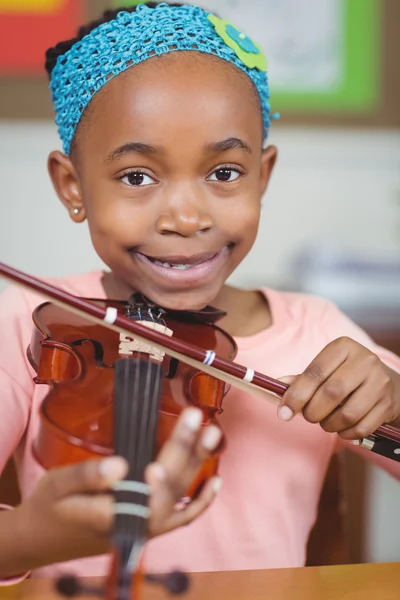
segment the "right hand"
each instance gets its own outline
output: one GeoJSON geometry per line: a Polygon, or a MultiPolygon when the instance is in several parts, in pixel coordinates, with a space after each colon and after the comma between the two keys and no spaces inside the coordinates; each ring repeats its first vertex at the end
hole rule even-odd
{"type": "MultiPolygon", "coordinates": [[[[64,561],[106,553],[110,548],[110,535],[114,520],[112,496],[108,493],[116,482],[124,478],[127,472],[127,462],[119,456],[100,460],[92,460],[47,472],[39,482],[34,494],[14,511],[21,543],[21,562],[16,569],[16,573],[64,561]]],[[[176,505],[185,492],[189,484],[195,477],[204,460],[211,456],[221,441],[221,432],[214,424],[201,429],[201,412],[197,409],[189,408],[183,412],[170,438],[161,450],[156,462],[147,468],[146,478],[151,488],[150,503],[149,536],[153,537],[190,522],[202,513],[212,501],[220,486],[219,478],[209,481],[198,498],[183,510],[177,510],[176,505]]]]}

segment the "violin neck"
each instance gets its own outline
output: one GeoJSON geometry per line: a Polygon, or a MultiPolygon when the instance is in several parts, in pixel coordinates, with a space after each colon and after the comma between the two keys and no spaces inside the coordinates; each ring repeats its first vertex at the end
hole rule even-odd
{"type": "Polygon", "coordinates": [[[134,583],[138,573],[143,549],[147,536],[149,489],[145,482],[145,469],[154,458],[156,439],[158,414],[161,392],[162,375],[161,365],[142,358],[124,358],[115,362],[114,406],[114,434],[115,454],[123,457],[128,461],[129,470],[125,480],[116,485],[114,491],[116,517],[113,535],[113,542],[115,550],[115,559],[113,578],[113,600],[134,600],[134,583]]]}

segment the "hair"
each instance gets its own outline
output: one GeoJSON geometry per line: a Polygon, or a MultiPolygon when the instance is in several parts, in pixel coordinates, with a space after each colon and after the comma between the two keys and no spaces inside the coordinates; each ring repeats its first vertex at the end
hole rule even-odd
{"type": "MultiPolygon", "coordinates": [[[[123,7],[110,10],[106,10],[100,18],[92,21],[80,27],[75,38],[60,42],[46,51],[45,58],[45,68],[50,79],[53,70],[57,62],[58,57],[63,55],[74,46],[74,44],[81,40],[92,31],[102,24],[114,20],[120,11],[131,12],[135,12],[137,7],[136,5],[131,7],[123,7]]],[[[147,2],[146,5],[150,8],[156,8],[160,2],[147,2]]],[[[169,3],[171,6],[176,7],[185,6],[182,3],[169,3]]]]}

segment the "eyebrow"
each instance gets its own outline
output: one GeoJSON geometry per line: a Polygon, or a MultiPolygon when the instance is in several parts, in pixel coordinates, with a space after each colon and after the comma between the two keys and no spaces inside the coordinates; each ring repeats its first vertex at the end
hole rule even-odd
{"type": "Polygon", "coordinates": [[[212,151],[217,153],[226,151],[232,149],[240,149],[249,154],[253,153],[252,152],[251,147],[247,143],[240,139],[235,137],[230,137],[225,139],[208,145],[208,149],[212,151]]]}
{"type": "Polygon", "coordinates": [[[138,153],[143,155],[147,155],[156,154],[161,152],[161,148],[159,147],[140,142],[130,142],[120,146],[115,149],[106,157],[105,162],[110,162],[127,154],[132,153],[138,153]]]}
{"type": "MultiPolygon", "coordinates": [[[[106,157],[105,162],[110,162],[123,156],[130,153],[136,153],[148,156],[153,154],[158,154],[162,152],[162,148],[157,146],[150,145],[142,142],[129,142],[116,148],[106,157]]],[[[249,145],[241,139],[234,137],[230,137],[223,140],[209,144],[207,148],[211,151],[217,153],[227,151],[231,149],[240,149],[251,155],[252,151],[249,145]]]]}

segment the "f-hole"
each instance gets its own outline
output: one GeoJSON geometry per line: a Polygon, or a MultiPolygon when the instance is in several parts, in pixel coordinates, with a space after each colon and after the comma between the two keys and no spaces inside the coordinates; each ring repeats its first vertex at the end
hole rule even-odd
{"type": "Polygon", "coordinates": [[[104,349],[101,343],[97,340],[89,338],[83,338],[81,339],[75,340],[72,342],[72,346],[79,346],[85,343],[89,342],[93,346],[94,352],[94,358],[96,366],[102,368],[113,368],[113,367],[104,363],[104,349]]]}
{"type": "Polygon", "coordinates": [[[165,376],[166,379],[172,379],[176,376],[179,363],[178,359],[171,357],[169,361],[167,374],[165,376]]]}

